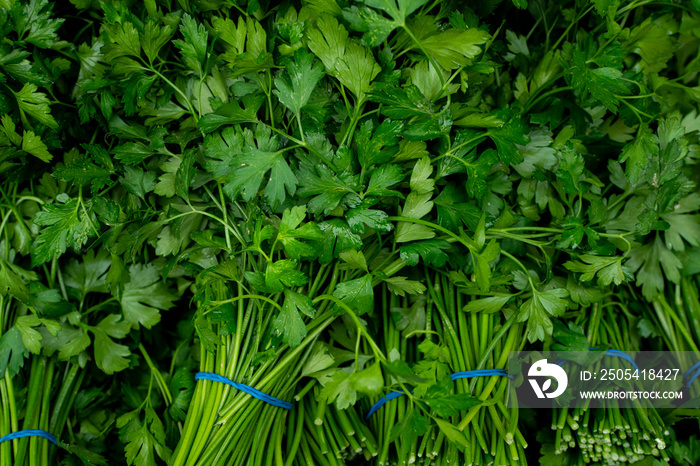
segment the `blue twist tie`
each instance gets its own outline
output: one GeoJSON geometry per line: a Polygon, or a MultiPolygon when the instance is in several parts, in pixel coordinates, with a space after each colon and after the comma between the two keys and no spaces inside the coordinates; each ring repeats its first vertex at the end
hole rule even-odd
{"type": "MultiPolygon", "coordinates": [[[[453,381],[459,379],[478,377],[499,376],[509,377],[507,373],[504,369],[484,369],[480,370],[464,371],[451,374],[450,376],[453,381]]],[[[391,392],[378,400],[370,409],[365,418],[367,420],[377,411],[385,405],[389,401],[405,394],[403,391],[396,391],[395,392],[391,392]]]]}
{"type": "Polygon", "coordinates": [[[276,398],[270,395],[264,393],[250,386],[241,383],[235,382],[223,376],[214,373],[206,372],[198,372],[195,376],[195,380],[203,379],[226,384],[235,387],[235,388],[271,405],[284,409],[291,410],[293,406],[291,402],[287,402],[276,398]]]}
{"type": "Polygon", "coordinates": [[[684,387],[690,387],[695,380],[700,376],[700,362],[697,362],[687,371],[683,374],[683,379],[685,382],[684,387]]]}
{"type": "Polygon", "coordinates": [[[54,435],[46,431],[42,430],[21,430],[7,435],[0,438],[0,443],[16,439],[27,437],[31,437],[35,436],[44,438],[48,440],[52,443],[58,446],[58,443],[54,435]]]}

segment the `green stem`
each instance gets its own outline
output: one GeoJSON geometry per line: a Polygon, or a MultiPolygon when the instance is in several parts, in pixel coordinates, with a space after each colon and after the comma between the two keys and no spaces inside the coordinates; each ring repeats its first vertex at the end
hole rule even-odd
{"type": "Polygon", "coordinates": [[[686,327],[680,319],[673,308],[669,305],[663,295],[658,295],[657,301],[661,305],[668,316],[675,322],[677,326],[677,330],[681,333],[693,351],[697,352],[700,351],[686,327]]]}
{"type": "Polygon", "coordinates": [[[301,140],[304,145],[306,144],[305,141],[305,137],[302,125],[301,120],[300,114],[296,116],[296,121],[297,119],[298,126],[300,133],[301,140]]]}
{"type": "Polygon", "coordinates": [[[445,233],[464,245],[466,247],[471,250],[472,245],[465,241],[463,238],[449,230],[437,224],[425,220],[412,218],[408,217],[398,216],[389,216],[386,220],[392,221],[412,223],[424,225],[445,233]]]}
{"type": "MultiPolygon", "coordinates": [[[[190,206],[193,210],[185,212],[182,212],[166,219],[163,222],[164,225],[175,220],[178,218],[194,214],[199,214],[211,218],[215,220],[219,223],[224,226],[224,228],[230,231],[238,238],[237,232],[229,225],[225,221],[218,217],[205,211],[195,209],[191,206],[190,206]]],[[[242,243],[244,246],[246,245],[242,243]]]]}
{"type": "Polygon", "coordinates": [[[569,91],[574,89],[570,86],[563,86],[565,87],[556,88],[538,96],[536,99],[528,103],[522,113],[527,113],[531,109],[540,101],[545,98],[560,92],[569,91]]]}
{"type": "Polygon", "coordinates": [[[317,158],[317,160],[323,163],[327,163],[328,162],[325,157],[305,142],[296,138],[292,136],[286,132],[274,127],[269,127],[273,132],[277,133],[295,143],[300,146],[304,147],[308,152],[317,158]]]}
{"type": "Polygon", "coordinates": [[[386,362],[387,360],[382,351],[374,341],[367,331],[354,311],[350,307],[337,297],[326,294],[316,297],[312,302],[315,304],[322,300],[326,300],[331,301],[346,311],[351,318],[355,323],[358,329],[365,337],[376,356],[381,360],[386,362]]]}
{"type": "Polygon", "coordinates": [[[586,15],[594,8],[594,5],[591,5],[577,18],[574,19],[567,28],[557,41],[553,46],[551,50],[555,50],[561,42],[566,36],[573,26],[575,25],[586,15]]]}
{"type": "Polygon", "coordinates": [[[168,386],[159,370],[155,365],[144,347],[142,343],[139,343],[139,349],[144,357],[152,373],[155,377],[157,382],[165,401],[167,407],[173,402],[173,397],[170,391],[168,386]]]}
{"type": "Polygon", "coordinates": [[[157,70],[153,67],[145,68],[147,67],[140,67],[145,71],[151,71],[159,77],[165,82],[176,92],[184,99],[187,105],[189,110],[196,122],[199,120],[199,116],[196,112],[191,102],[184,92],[172,82],[157,70]]]}
{"type": "Polygon", "coordinates": [[[442,75],[441,70],[437,63],[431,55],[427,53],[427,52],[421,43],[404,23],[401,27],[407,34],[417,46],[433,66],[443,88],[445,87],[445,81],[442,75]]]}
{"type": "Polygon", "coordinates": [[[350,122],[347,130],[344,136],[339,145],[339,147],[343,147],[344,144],[350,145],[351,144],[355,129],[360,117],[362,111],[363,103],[358,102],[355,108],[355,110],[350,122]]]}
{"type": "Polygon", "coordinates": [[[448,152],[440,156],[434,157],[436,158],[431,159],[431,163],[433,163],[444,157],[449,156],[454,153],[460,148],[479,140],[490,136],[489,130],[477,136],[472,138],[455,146],[450,148],[448,152]]]}
{"type": "Polygon", "coordinates": [[[275,307],[280,311],[282,311],[282,307],[278,303],[271,299],[261,295],[251,294],[244,294],[222,301],[213,301],[210,303],[214,306],[209,308],[204,314],[210,312],[217,307],[234,302],[245,299],[256,299],[267,302],[275,307]]]}
{"type": "Polygon", "coordinates": [[[524,265],[522,262],[506,251],[502,250],[501,249],[500,253],[514,262],[523,270],[527,277],[533,292],[536,292],[535,287],[531,277],[528,270],[524,265]]]}

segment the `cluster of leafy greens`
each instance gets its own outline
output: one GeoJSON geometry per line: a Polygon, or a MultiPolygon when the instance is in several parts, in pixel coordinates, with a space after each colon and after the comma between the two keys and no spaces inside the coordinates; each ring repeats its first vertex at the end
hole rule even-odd
{"type": "MultiPolygon", "coordinates": [[[[562,441],[532,434],[551,425],[550,416],[522,416],[504,407],[506,380],[451,381],[451,372],[505,367],[507,351],[560,346],[585,350],[595,344],[698,352],[700,310],[697,297],[700,250],[700,112],[700,13],[697,2],[630,0],[479,0],[465,3],[435,0],[303,0],[279,3],[260,0],[70,0],[0,0],[0,359],[0,437],[23,428],[50,430],[62,443],[56,451],[43,438],[0,443],[2,464],[273,464],[411,463],[418,459],[439,464],[584,464],[584,449],[556,450],[562,441]],[[296,405],[290,414],[220,383],[193,380],[196,370],[223,375],[296,405]],[[392,390],[405,393],[369,420],[364,417],[371,404],[392,390]],[[621,323],[603,314],[618,305],[621,323]]],[[[661,457],[692,465],[697,459],[697,438],[668,437],[661,457]]],[[[697,413],[688,409],[653,417],[653,429],[665,431],[678,421],[697,428],[697,413]]],[[[634,457],[652,465],[652,450],[634,457]]]]}

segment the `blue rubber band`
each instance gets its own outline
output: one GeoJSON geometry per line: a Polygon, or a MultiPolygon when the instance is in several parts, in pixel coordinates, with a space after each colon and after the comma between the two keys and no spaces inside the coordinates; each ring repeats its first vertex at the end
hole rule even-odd
{"type": "Polygon", "coordinates": [[[700,368],[700,361],[699,361],[689,368],[685,373],[683,377],[684,379],[693,371],[698,368],[700,368]]]}
{"type": "Polygon", "coordinates": [[[16,439],[27,437],[41,437],[47,439],[58,447],[58,443],[54,435],[46,431],[42,430],[21,430],[7,435],[0,438],[0,443],[16,439]]]}
{"type": "MultiPolygon", "coordinates": [[[[606,356],[610,356],[619,358],[623,359],[627,361],[634,367],[636,371],[640,370],[634,360],[631,356],[624,352],[619,350],[612,349],[605,352],[606,356]]],[[[596,350],[596,347],[589,347],[589,350],[596,350]]]]}
{"type": "Polygon", "coordinates": [[[631,364],[635,369],[637,371],[641,370],[639,368],[632,357],[626,353],[623,352],[618,350],[608,350],[606,353],[607,356],[617,357],[625,360],[631,364]]]}
{"type": "Polygon", "coordinates": [[[685,385],[686,387],[690,387],[695,380],[700,376],[700,369],[699,369],[692,375],[686,383],[685,385]]]}
{"type": "MultiPolygon", "coordinates": [[[[485,369],[481,370],[477,370],[457,372],[450,375],[451,379],[453,380],[477,377],[502,376],[509,377],[505,369],[485,369]]],[[[365,418],[367,420],[373,414],[386,404],[390,400],[397,398],[405,394],[403,391],[396,391],[395,392],[391,392],[378,400],[370,409],[365,418]]]]}
{"type": "Polygon", "coordinates": [[[372,406],[367,414],[365,419],[368,420],[372,414],[373,414],[389,401],[404,395],[404,392],[396,391],[388,394],[383,397],[372,406]]]}
{"type": "Polygon", "coordinates": [[[454,373],[450,376],[452,380],[480,377],[497,376],[509,377],[507,371],[504,369],[483,369],[481,370],[477,370],[465,371],[454,373]]]}
{"type": "Polygon", "coordinates": [[[700,361],[691,366],[689,370],[684,373],[683,378],[685,382],[684,386],[689,387],[700,375],[700,361]]]}
{"type": "Polygon", "coordinates": [[[199,380],[203,379],[226,384],[235,387],[235,388],[271,405],[284,409],[291,410],[293,406],[291,402],[284,401],[262,392],[250,386],[241,383],[235,382],[223,376],[214,373],[206,372],[198,372],[195,376],[195,380],[199,380]]]}

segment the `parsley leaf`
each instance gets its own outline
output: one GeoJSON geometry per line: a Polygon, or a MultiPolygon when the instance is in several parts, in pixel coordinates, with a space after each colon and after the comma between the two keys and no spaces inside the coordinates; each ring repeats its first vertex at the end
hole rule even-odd
{"type": "Polygon", "coordinates": [[[384,380],[381,369],[381,366],[378,362],[360,371],[357,371],[352,374],[349,379],[351,387],[357,391],[371,396],[378,395],[384,386],[384,380]]]}
{"type": "Polygon", "coordinates": [[[612,283],[619,285],[625,282],[629,273],[629,269],[622,264],[623,257],[592,256],[594,255],[582,255],[578,258],[583,262],[569,261],[563,265],[569,270],[579,273],[583,273],[580,280],[587,281],[591,281],[597,274],[598,278],[597,284],[601,287],[608,286],[612,283]]]}
{"type": "Polygon", "coordinates": [[[275,85],[277,88],[274,92],[282,103],[296,115],[299,120],[301,110],[307,103],[315,86],[324,74],[318,65],[314,65],[314,57],[303,49],[298,49],[294,55],[294,60],[289,61],[286,68],[287,72],[279,77],[275,78],[275,85]]]}
{"type": "Polygon", "coordinates": [[[265,283],[266,287],[273,291],[283,291],[284,287],[302,286],[310,280],[305,273],[297,269],[297,263],[292,260],[288,260],[284,259],[268,264],[265,270],[265,283]]]}
{"type": "Polygon", "coordinates": [[[208,35],[205,27],[201,24],[197,24],[196,20],[187,14],[184,14],[180,24],[180,30],[185,40],[174,40],[173,44],[180,48],[186,64],[201,77],[203,73],[203,66],[207,57],[207,41],[208,35]]]}
{"type": "Polygon", "coordinates": [[[367,227],[379,232],[387,232],[393,230],[393,225],[388,219],[387,213],[381,210],[359,208],[348,210],[346,218],[349,226],[354,233],[365,234],[367,230],[367,227]]]}
{"type": "Polygon", "coordinates": [[[438,223],[442,226],[451,230],[456,231],[464,225],[470,230],[475,230],[482,215],[482,213],[478,207],[470,203],[466,202],[466,197],[461,194],[453,184],[448,184],[442,189],[440,193],[433,201],[437,207],[438,223]]]}
{"type": "Polygon", "coordinates": [[[140,198],[145,201],[146,194],[153,191],[156,187],[156,177],[154,173],[150,171],[146,171],[134,167],[124,166],[125,176],[120,182],[128,192],[140,198]]]}
{"type": "Polygon", "coordinates": [[[370,89],[370,84],[380,72],[380,68],[369,50],[349,39],[347,31],[335,18],[323,15],[317,22],[317,29],[313,29],[308,33],[309,47],[323,62],[327,72],[337,78],[341,84],[348,88],[356,96],[356,105],[363,103],[366,98],[366,94],[370,89]]]}
{"type": "Polygon", "coordinates": [[[317,214],[322,212],[328,214],[341,204],[344,199],[356,198],[357,194],[355,190],[358,188],[359,176],[355,176],[347,173],[336,174],[324,164],[314,166],[310,166],[305,164],[300,167],[298,174],[299,184],[298,194],[303,197],[315,196],[308,203],[308,208],[310,212],[317,214]]]}
{"type": "Polygon", "coordinates": [[[324,234],[324,239],[321,244],[322,247],[320,257],[321,262],[326,263],[343,251],[349,249],[354,249],[359,250],[362,246],[362,240],[350,227],[347,221],[340,219],[333,219],[319,223],[319,227],[324,234]]]}
{"type": "Polygon", "coordinates": [[[354,6],[349,9],[344,9],[342,13],[344,18],[357,30],[365,33],[363,39],[365,43],[371,46],[377,46],[387,39],[388,35],[396,28],[405,27],[406,23],[406,18],[413,12],[425,4],[428,0],[365,0],[364,3],[370,7],[380,10],[388,14],[391,20],[369,8],[365,7],[358,8],[354,6]]]}
{"type": "Polygon", "coordinates": [[[78,186],[88,184],[88,182],[93,190],[98,190],[106,186],[110,181],[111,172],[108,170],[93,163],[86,157],[81,157],[68,164],[54,170],[53,174],[58,180],[71,182],[78,186]]]}
{"type": "Polygon", "coordinates": [[[409,280],[405,277],[396,276],[394,277],[387,278],[383,281],[387,284],[389,291],[390,291],[399,296],[422,294],[427,288],[420,281],[409,280]]]}
{"type": "Polygon", "coordinates": [[[291,347],[295,347],[299,345],[307,333],[306,327],[300,315],[300,311],[309,317],[314,317],[315,312],[310,298],[301,294],[286,289],[285,294],[285,300],[281,310],[277,317],[273,320],[272,325],[277,332],[283,335],[283,341],[291,347]]]}
{"type": "Polygon", "coordinates": [[[321,240],[325,237],[322,232],[314,222],[308,222],[300,226],[305,216],[305,207],[301,206],[297,206],[290,209],[286,209],[283,214],[277,238],[283,245],[288,255],[293,259],[299,259],[302,257],[314,257],[317,253],[311,244],[299,241],[303,239],[310,240],[321,240]]]}
{"type": "Polygon", "coordinates": [[[7,370],[11,376],[16,375],[24,365],[24,359],[29,355],[29,351],[24,345],[21,333],[16,327],[12,327],[4,333],[0,338],[0,376],[4,376],[7,370]]]}
{"type": "MultiPolygon", "coordinates": [[[[434,204],[431,199],[435,181],[430,178],[433,168],[428,157],[424,157],[418,161],[414,167],[410,182],[411,193],[407,196],[401,215],[407,217],[420,219],[429,213],[432,209],[434,204]]],[[[395,240],[397,243],[425,239],[432,239],[435,235],[434,231],[426,226],[415,223],[401,222],[397,226],[395,240]]]]}
{"type": "Polygon", "coordinates": [[[116,424],[119,429],[120,438],[126,445],[126,459],[128,465],[144,466],[156,464],[155,455],[166,461],[170,460],[171,450],[165,446],[165,432],[163,423],[151,406],[145,408],[145,418],[141,420],[140,409],[128,412],[118,418],[116,424]]]}
{"type": "Polygon", "coordinates": [[[527,321],[527,338],[531,342],[544,340],[547,335],[551,335],[553,331],[553,324],[549,316],[561,316],[566,310],[568,306],[565,299],[569,294],[567,290],[559,288],[542,291],[532,290],[532,296],[521,305],[518,317],[518,321],[523,322],[527,321]]]}
{"type": "Polygon", "coordinates": [[[337,371],[331,376],[331,380],[325,384],[320,394],[320,399],[330,403],[330,402],[334,402],[338,410],[346,409],[351,406],[354,405],[357,400],[357,392],[351,385],[350,375],[344,371],[337,371]]]}
{"type": "Polygon", "coordinates": [[[124,289],[119,299],[125,321],[137,329],[142,325],[146,328],[150,328],[160,321],[160,310],[167,310],[173,307],[176,296],[172,294],[171,290],[161,282],[157,267],[153,264],[144,265],[135,264],[129,267],[130,282],[124,285],[124,289]]]}
{"type": "Polygon", "coordinates": [[[530,139],[527,135],[528,132],[525,125],[522,120],[521,116],[506,108],[501,110],[494,112],[495,117],[505,122],[502,126],[489,129],[487,133],[495,143],[498,150],[498,155],[501,161],[507,164],[516,164],[521,163],[525,160],[516,145],[525,145],[529,143],[530,139]]]}
{"type": "Polygon", "coordinates": [[[636,273],[636,284],[642,288],[642,292],[645,298],[652,299],[665,288],[665,278],[672,283],[678,283],[681,277],[680,272],[683,266],[679,258],[663,244],[661,237],[657,235],[653,242],[634,248],[630,253],[626,264],[632,272],[636,273]]]}
{"type": "Polygon", "coordinates": [[[45,204],[41,212],[37,213],[33,221],[37,225],[44,227],[33,245],[32,264],[39,265],[51,260],[54,256],[63,254],[69,247],[80,249],[95,232],[96,219],[80,199],[71,199],[65,195],[61,195],[58,203],[45,204]]]}
{"type": "Polygon", "coordinates": [[[298,181],[284,157],[284,152],[278,149],[277,137],[272,136],[269,127],[258,126],[255,135],[248,129],[242,132],[238,132],[230,127],[223,130],[221,134],[208,137],[205,141],[205,153],[209,156],[219,160],[208,162],[207,167],[213,176],[223,178],[226,182],[225,191],[232,199],[241,196],[243,200],[248,201],[257,195],[266,173],[270,172],[264,191],[265,197],[270,204],[276,206],[285,200],[287,192],[291,195],[295,193],[298,181]]]}
{"type": "Polygon", "coordinates": [[[628,96],[630,93],[622,78],[622,71],[611,67],[603,67],[592,69],[587,65],[586,57],[583,51],[577,49],[573,51],[573,57],[569,74],[572,87],[581,95],[585,97],[589,94],[595,99],[599,101],[612,112],[616,112],[619,105],[621,96],[628,96]]]}
{"type": "Polygon", "coordinates": [[[643,127],[638,130],[637,136],[634,141],[626,145],[623,149],[620,156],[619,161],[625,163],[625,171],[630,183],[634,184],[638,182],[646,170],[651,157],[658,154],[658,145],[653,135],[648,127],[643,127]]]}
{"type": "Polygon", "coordinates": [[[18,106],[23,113],[23,122],[25,126],[30,126],[26,119],[25,114],[30,116],[43,125],[53,129],[58,129],[58,124],[50,112],[49,101],[45,94],[37,91],[37,86],[30,83],[26,83],[19,92],[14,93],[18,106]]]}
{"type": "Polygon", "coordinates": [[[414,266],[418,264],[420,258],[425,264],[440,268],[446,264],[448,257],[444,250],[449,249],[450,245],[446,241],[440,240],[426,240],[411,243],[400,247],[400,258],[409,265],[414,266]]]}
{"type": "Polygon", "coordinates": [[[98,367],[107,374],[110,374],[124,370],[129,366],[129,357],[131,353],[128,347],[114,342],[112,338],[122,339],[127,335],[131,326],[128,322],[121,322],[121,316],[113,314],[106,316],[96,327],[89,327],[94,336],[94,347],[95,361],[98,367]]]}
{"type": "Polygon", "coordinates": [[[371,311],[374,305],[374,295],[372,285],[371,275],[368,274],[360,278],[339,283],[333,293],[334,296],[340,299],[359,315],[365,314],[371,311]]]}

